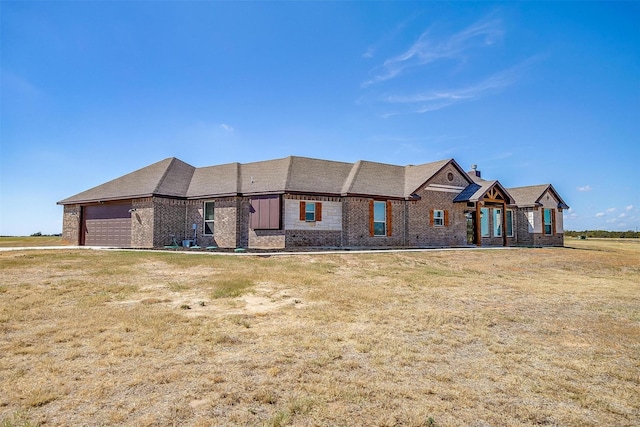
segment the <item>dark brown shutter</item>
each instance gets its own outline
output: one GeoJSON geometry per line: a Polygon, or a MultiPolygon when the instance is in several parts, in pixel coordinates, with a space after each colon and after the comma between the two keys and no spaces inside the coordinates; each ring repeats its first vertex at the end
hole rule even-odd
{"type": "Polygon", "coordinates": [[[386,206],[386,218],[387,236],[391,236],[392,234],[392,205],[391,201],[387,201],[386,206]]]}
{"type": "Polygon", "coordinates": [[[316,202],[315,205],[315,211],[316,221],[322,221],[322,203],[318,202],[316,202]]]}
{"type": "Polygon", "coordinates": [[[250,200],[251,207],[250,208],[250,225],[252,229],[280,229],[280,221],[281,209],[280,196],[270,196],[255,198],[250,200]]]}
{"type": "Polygon", "coordinates": [[[268,199],[269,214],[268,229],[280,229],[280,211],[281,213],[280,204],[280,196],[275,196],[268,199]]]}
{"type": "Polygon", "coordinates": [[[449,212],[450,211],[446,210],[444,212],[444,226],[447,227],[449,226],[449,212]]]}
{"type": "Polygon", "coordinates": [[[369,228],[370,236],[374,236],[374,201],[370,199],[369,208],[369,228]]]}
{"type": "Polygon", "coordinates": [[[300,210],[299,217],[300,221],[305,221],[306,219],[306,204],[304,201],[300,201],[300,210]]]}
{"type": "Polygon", "coordinates": [[[432,209],[430,209],[430,212],[429,217],[430,215],[429,221],[429,223],[432,227],[434,224],[434,210],[432,209]]]}
{"type": "Polygon", "coordinates": [[[250,223],[251,229],[258,229],[260,225],[259,220],[259,211],[258,213],[259,205],[259,200],[255,199],[251,199],[250,202],[250,211],[251,219],[250,223]]]}
{"type": "Polygon", "coordinates": [[[552,230],[552,233],[555,237],[556,233],[556,214],[555,209],[552,209],[551,212],[551,222],[552,222],[551,226],[552,230]]]}

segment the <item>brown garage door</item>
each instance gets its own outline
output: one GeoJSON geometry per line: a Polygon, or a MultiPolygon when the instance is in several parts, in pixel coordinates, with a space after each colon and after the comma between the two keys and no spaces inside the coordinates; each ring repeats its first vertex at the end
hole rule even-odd
{"type": "Polygon", "coordinates": [[[88,206],[84,208],[84,244],[87,246],[104,246],[127,247],[131,247],[131,214],[129,211],[131,204],[103,204],[105,205],[88,206]]]}

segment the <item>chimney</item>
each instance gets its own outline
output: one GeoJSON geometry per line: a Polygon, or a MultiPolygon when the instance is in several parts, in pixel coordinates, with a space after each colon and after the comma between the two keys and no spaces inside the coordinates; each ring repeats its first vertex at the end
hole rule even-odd
{"type": "Polygon", "coordinates": [[[478,169],[477,171],[477,166],[476,164],[472,164],[471,167],[472,170],[467,172],[471,177],[474,177],[481,178],[481,173],[478,169]]]}

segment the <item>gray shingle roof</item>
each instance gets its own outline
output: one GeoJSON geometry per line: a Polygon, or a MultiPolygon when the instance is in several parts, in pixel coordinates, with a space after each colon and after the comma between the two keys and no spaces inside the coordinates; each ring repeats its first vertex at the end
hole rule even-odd
{"type": "Polygon", "coordinates": [[[538,205],[540,200],[547,190],[551,191],[558,201],[558,207],[565,209],[569,208],[556,191],[551,184],[538,185],[521,187],[509,188],[509,192],[514,198],[517,205],[522,207],[538,205]]]}
{"type": "Polygon", "coordinates": [[[396,198],[411,198],[414,192],[450,162],[464,174],[463,170],[451,159],[418,165],[401,166],[365,161],[350,163],[291,156],[286,158],[244,164],[234,163],[196,168],[175,158],[169,158],[63,200],[58,204],[85,203],[156,195],[189,198],[219,197],[241,194],[247,195],[290,192],[391,197],[396,198]]]}
{"type": "Polygon", "coordinates": [[[410,165],[405,167],[405,181],[404,192],[405,196],[409,195],[425,183],[428,179],[432,177],[448,164],[451,163],[457,168],[458,168],[463,176],[467,176],[465,173],[453,159],[448,159],[419,165],[410,165]]]}
{"type": "Polygon", "coordinates": [[[157,195],[175,196],[179,197],[185,194],[194,172],[195,168],[175,158],[168,158],[110,181],[60,201],[59,204],[83,203],[152,196],[157,195]]]}
{"type": "Polygon", "coordinates": [[[232,163],[217,166],[205,167],[195,169],[191,182],[186,193],[186,197],[226,196],[239,194],[238,179],[240,167],[240,163],[232,163]]]}

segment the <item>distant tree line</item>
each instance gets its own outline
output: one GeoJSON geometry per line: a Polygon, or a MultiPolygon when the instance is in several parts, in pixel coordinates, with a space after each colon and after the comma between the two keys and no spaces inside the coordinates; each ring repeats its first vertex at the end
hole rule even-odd
{"type": "Polygon", "coordinates": [[[54,234],[44,234],[40,232],[36,232],[32,234],[31,233],[30,237],[39,237],[44,236],[49,237],[53,236],[54,237],[62,236],[62,233],[54,234]]]}
{"type": "Polygon", "coordinates": [[[564,234],[569,237],[586,238],[640,238],[640,232],[628,230],[629,231],[616,231],[596,230],[574,231],[569,231],[565,230],[564,234]]]}

